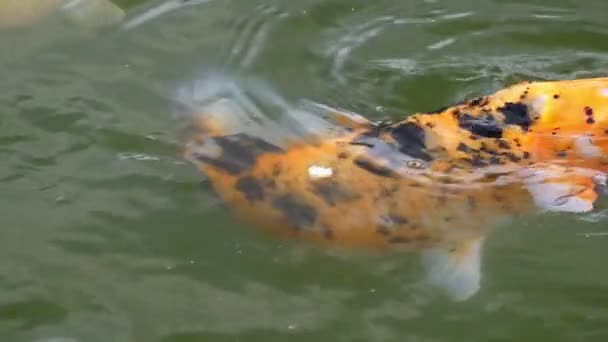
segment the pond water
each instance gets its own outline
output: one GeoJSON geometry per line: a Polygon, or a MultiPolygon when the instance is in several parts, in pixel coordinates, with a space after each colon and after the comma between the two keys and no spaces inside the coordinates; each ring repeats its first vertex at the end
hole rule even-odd
{"type": "Polygon", "coordinates": [[[417,256],[408,254],[370,255],[333,253],[306,245],[266,238],[227,214],[210,191],[199,186],[202,176],[180,158],[180,131],[172,110],[172,95],[180,85],[212,71],[262,79],[287,99],[308,99],[358,112],[372,119],[401,117],[414,112],[431,110],[523,80],[569,79],[605,75],[608,70],[608,2],[601,0],[494,0],[481,2],[470,0],[302,0],[114,1],[126,14],[121,23],[90,30],[52,14],[25,26],[1,30],[0,133],[0,341],[148,341],[171,342],[214,341],[602,341],[608,340],[608,274],[604,261],[608,259],[608,224],[605,200],[595,213],[583,215],[545,214],[519,220],[497,230],[485,244],[482,290],[466,302],[453,302],[424,285],[417,256]]]}

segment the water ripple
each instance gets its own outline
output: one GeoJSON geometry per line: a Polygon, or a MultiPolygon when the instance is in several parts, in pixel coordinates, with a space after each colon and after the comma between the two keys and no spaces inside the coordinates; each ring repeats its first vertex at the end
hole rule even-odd
{"type": "Polygon", "coordinates": [[[130,30],[140,26],[149,21],[156,19],[169,13],[186,7],[199,5],[209,2],[213,0],[164,0],[158,4],[148,9],[125,22],[121,27],[125,30],[130,30]]]}
{"type": "Polygon", "coordinates": [[[255,61],[257,57],[265,46],[273,27],[281,20],[289,17],[289,13],[281,12],[277,7],[261,5],[253,9],[254,15],[248,15],[239,19],[235,26],[236,36],[231,44],[230,52],[227,58],[227,64],[240,66],[246,68],[251,66],[255,61]]]}

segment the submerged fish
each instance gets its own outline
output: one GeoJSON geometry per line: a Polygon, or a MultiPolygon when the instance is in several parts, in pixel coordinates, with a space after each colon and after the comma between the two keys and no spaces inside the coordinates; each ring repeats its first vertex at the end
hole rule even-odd
{"type": "Polygon", "coordinates": [[[83,28],[89,29],[101,27],[118,23],[124,19],[125,15],[124,11],[121,9],[110,0],[2,0],[0,3],[0,29],[6,29],[30,26],[54,13],[60,13],[68,19],[83,28]]]}
{"type": "Polygon", "coordinates": [[[468,299],[480,289],[482,245],[492,227],[522,215],[542,211],[587,212],[593,209],[605,186],[608,169],[608,78],[547,82],[525,82],[435,112],[414,114],[396,122],[372,122],[360,115],[317,105],[296,112],[280,104],[278,121],[264,116],[264,110],[238,91],[236,96],[214,90],[209,84],[182,90],[178,99],[189,106],[192,134],[184,147],[184,157],[195,164],[208,179],[214,190],[235,214],[269,232],[335,246],[392,250],[419,250],[430,282],[457,300],[468,299]],[[325,115],[312,114],[313,107],[325,115]]]}

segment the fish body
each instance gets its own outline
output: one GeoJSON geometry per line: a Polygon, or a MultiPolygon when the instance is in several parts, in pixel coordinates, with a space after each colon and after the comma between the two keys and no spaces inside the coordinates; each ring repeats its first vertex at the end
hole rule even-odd
{"type": "Polygon", "coordinates": [[[602,193],[608,165],[608,77],[583,80],[544,82],[525,82],[433,112],[415,114],[395,122],[372,122],[356,114],[329,109],[324,119],[332,122],[332,128],[273,141],[272,132],[279,133],[277,128],[265,134],[256,129],[255,119],[249,123],[247,108],[239,108],[222,99],[198,108],[193,113],[192,137],[184,149],[184,157],[195,164],[227,206],[239,217],[267,231],[280,235],[334,246],[388,250],[421,250],[429,279],[433,284],[443,288],[455,299],[467,299],[479,290],[482,244],[492,227],[517,217],[542,210],[570,212],[588,212],[602,193]]]}

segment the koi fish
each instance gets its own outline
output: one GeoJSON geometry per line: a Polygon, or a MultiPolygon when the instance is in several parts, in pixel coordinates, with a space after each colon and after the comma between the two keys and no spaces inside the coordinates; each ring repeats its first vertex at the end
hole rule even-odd
{"type": "Polygon", "coordinates": [[[96,28],[116,23],[122,21],[125,16],[125,12],[109,0],[2,0],[0,3],[0,29],[18,28],[32,25],[37,22],[55,13],[62,13],[69,20],[86,29],[96,28]]]}
{"type": "Polygon", "coordinates": [[[428,281],[456,300],[466,300],[480,290],[482,246],[492,228],[526,214],[544,211],[579,213],[591,211],[603,191],[608,170],[608,78],[519,83],[490,94],[471,99],[437,111],[413,114],[395,122],[375,122],[355,113],[310,103],[307,110],[289,108],[277,100],[280,114],[273,120],[241,91],[234,96],[214,90],[208,83],[182,90],[177,99],[188,105],[190,134],[183,148],[183,157],[194,164],[207,179],[215,192],[233,213],[265,231],[278,235],[337,247],[419,251],[428,281]]]}

